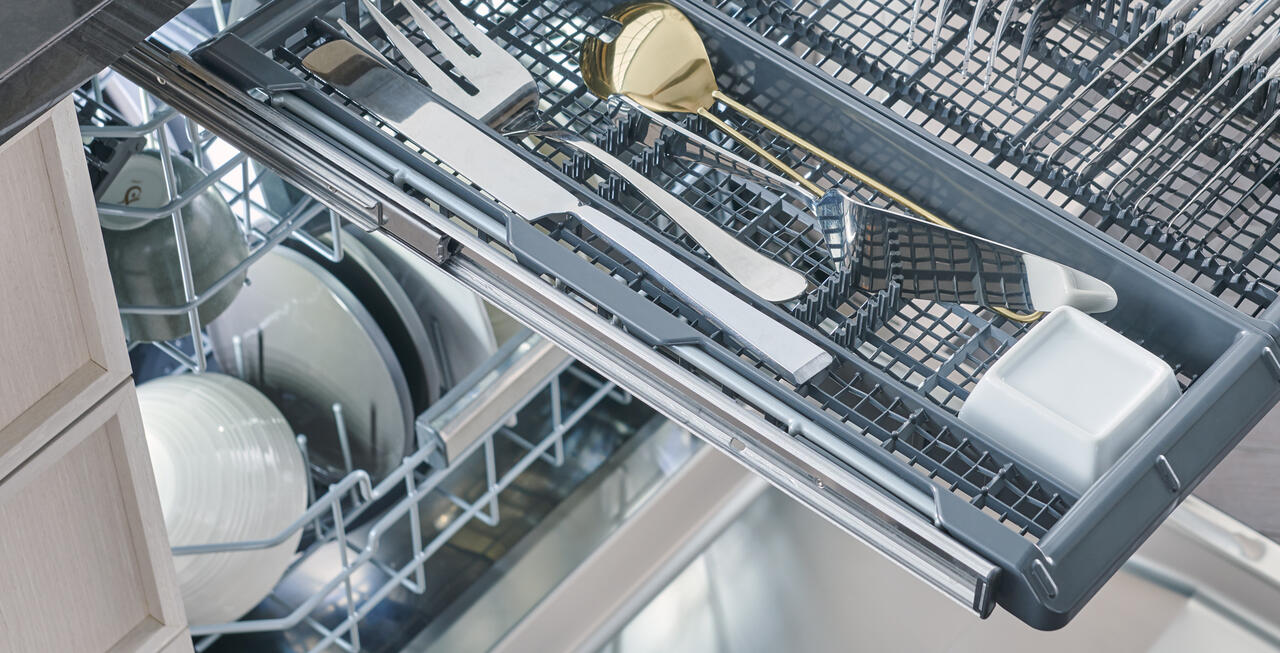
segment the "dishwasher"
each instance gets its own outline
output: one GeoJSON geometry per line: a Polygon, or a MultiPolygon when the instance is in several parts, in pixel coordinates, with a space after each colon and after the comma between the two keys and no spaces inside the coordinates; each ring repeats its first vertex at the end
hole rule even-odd
{"type": "MultiPolygon", "coordinates": [[[[1279,331],[1275,121],[1280,81],[1256,53],[1280,28],[1257,3],[1216,9],[1220,21],[1259,14],[1234,41],[1158,1],[977,2],[671,0],[705,43],[721,106],[744,107],[726,122],[712,113],[664,118],[591,92],[578,67],[584,40],[612,38],[611,0],[458,0],[454,5],[346,0],[197,3],[75,93],[94,188],[109,186],[129,156],[157,147],[172,192],[178,156],[194,162],[199,178],[158,209],[101,204],[103,220],[173,218],[211,187],[234,209],[246,246],[235,266],[202,289],[191,278],[200,238],[177,238],[185,303],[121,305],[124,317],[174,317],[183,336],[131,345],[137,381],[208,369],[215,343],[201,310],[278,250],[336,266],[373,232],[447,274],[508,320],[502,342],[484,362],[458,365],[435,324],[427,324],[442,373],[430,404],[411,416],[408,454],[376,472],[351,463],[340,406],[316,411],[316,428],[337,432],[347,462],[336,470],[309,465],[307,509],[274,538],[176,546],[174,556],[263,549],[300,537],[287,572],[262,603],[237,621],[191,624],[197,650],[463,650],[627,649],[628,620],[648,614],[692,565],[770,501],[808,510],[777,522],[849,535],[932,590],[897,607],[949,598],[968,619],[992,616],[1048,631],[1065,627],[1114,576],[1180,588],[1198,584],[1273,587],[1275,546],[1189,495],[1280,398],[1279,331]],[[776,186],[680,155],[699,140],[749,162],[778,162],[880,210],[941,214],[958,228],[1066,263],[1110,287],[1119,301],[1097,319],[1171,368],[1178,397],[1098,479],[1082,490],[959,416],[981,379],[1035,328],[1034,317],[964,301],[911,298],[900,276],[871,289],[833,262],[819,227],[776,186]],[[766,302],[713,263],[712,256],[631,177],[559,139],[522,140],[530,128],[471,116],[444,100],[459,125],[492,138],[504,155],[573,193],[581,209],[526,215],[420,139],[443,144],[455,133],[406,132],[311,64],[327,44],[346,40],[408,81],[424,75],[387,29],[479,98],[484,91],[434,45],[440,33],[484,51],[457,23],[459,15],[531,72],[537,121],[584,137],[763,255],[804,275],[804,293],[788,303],[766,302]],[[637,236],[668,260],[697,272],[733,307],[799,335],[828,361],[820,371],[784,365],[670,283],[670,272],[638,260],[618,229],[637,236]],[[795,145],[787,129],[835,153],[842,166],[795,145]],[[1077,120],[1100,134],[1074,133],[1077,120]],[[759,146],[731,140],[734,129],[759,146]]],[[[262,385],[262,344],[234,337],[214,363],[224,372],[262,385]]],[[[1244,617],[1231,598],[1216,607],[1274,643],[1268,614],[1244,617]]]]}

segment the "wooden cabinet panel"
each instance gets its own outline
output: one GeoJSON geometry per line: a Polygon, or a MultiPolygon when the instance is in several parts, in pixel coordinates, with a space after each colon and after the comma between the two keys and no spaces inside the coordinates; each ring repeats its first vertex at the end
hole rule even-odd
{"type": "Polygon", "coordinates": [[[74,652],[116,650],[161,650],[186,628],[132,382],[125,383],[0,483],[0,651],[74,652]]]}
{"type": "Polygon", "coordinates": [[[0,651],[190,651],[184,614],[140,418],[125,345],[73,107],[70,98],[0,147],[0,304],[0,651]]]}
{"type": "Polygon", "coordinates": [[[179,633],[167,644],[160,649],[159,653],[192,653],[194,650],[193,643],[188,629],[184,629],[179,633]]]}
{"type": "Polygon", "coordinates": [[[90,357],[83,324],[76,306],[76,295],[60,225],[49,202],[54,193],[45,165],[44,142],[37,133],[16,143],[5,154],[5,173],[0,176],[0,197],[6,198],[5,212],[13,216],[5,221],[6,243],[4,255],[0,257],[0,292],[6,297],[42,295],[50,300],[24,304],[23,309],[0,312],[0,330],[6,337],[0,340],[0,359],[12,373],[0,378],[0,393],[7,398],[0,406],[0,424],[9,424],[25,409],[53,390],[61,381],[71,376],[90,357]],[[37,360],[23,353],[32,343],[42,341],[45,332],[58,337],[58,347],[42,347],[45,358],[37,360]]]}
{"type": "Polygon", "coordinates": [[[129,366],[73,107],[69,98],[0,148],[0,267],[0,480],[129,375],[129,366]]]}

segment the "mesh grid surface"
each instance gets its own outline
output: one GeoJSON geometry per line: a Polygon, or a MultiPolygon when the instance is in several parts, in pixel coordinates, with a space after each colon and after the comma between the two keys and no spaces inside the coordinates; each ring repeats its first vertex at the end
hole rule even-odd
{"type": "MultiPolygon", "coordinates": [[[[805,274],[814,288],[791,309],[793,315],[826,336],[841,359],[829,373],[794,390],[857,432],[861,432],[906,463],[1028,537],[1041,537],[1065,512],[1074,500],[983,443],[957,434],[867,375],[853,361],[868,361],[944,409],[956,413],[981,375],[1031,327],[1004,319],[986,309],[905,299],[895,284],[871,294],[860,292],[831,266],[815,224],[804,212],[769,190],[670,155],[674,135],[635,117],[619,121],[606,102],[589,94],[579,81],[576,60],[582,38],[593,33],[592,13],[579,2],[514,3],[503,0],[479,0],[459,3],[470,18],[532,71],[542,87],[540,110],[549,123],[589,136],[746,242],[805,274]]],[[[618,278],[772,376],[769,371],[714,324],[667,293],[665,289],[585,227],[572,220],[542,226],[565,247],[618,278]]],[[[543,141],[536,152],[561,164],[564,170],[691,255],[709,260],[696,243],[621,180],[588,159],[543,141]]],[[[769,151],[827,187],[837,187],[872,204],[899,210],[903,208],[762,128],[722,110],[723,117],[769,151]]],[[[308,30],[271,53],[277,61],[398,139],[404,138],[300,68],[298,61],[325,37],[308,30]]],[[[915,71],[903,79],[892,103],[910,98],[908,79],[922,80],[929,73],[928,54],[916,52],[900,62],[915,71]]],[[[1069,83],[1033,67],[1027,76],[1040,82],[1030,95],[1050,99],[1065,91],[1069,83]]],[[[982,122],[996,118],[1002,99],[1014,90],[993,85],[990,94],[971,95],[966,102],[989,109],[982,122]]],[[[681,125],[754,159],[698,117],[682,118],[681,125]]],[[[946,57],[963,56],[963,24],[942,29],[946,57]]],[[[1022,129],[1036,113],[1003,117],[992,124],[1008,130],[1022,129]]],[[[372,28],[364,32],[392,60],[409,70],[372,28]]],[[[885,35],[909,17],[909,8],[891,22],[882,11],[885,35]]],[[[415,42],[426,43],[425,37],[402,20],[401,27],[415,42]]],[[[769,98],[736,96],[760,111],[769,98]]],[[[1184,387],[1195,380],[1174,366],[1184,387]]],[[[977,54],[992,38],[979,33],[977,54]]],[[[736,95],[732,78],[722,80],[729,94],[736,95]]],[[[1078,59],[1089,52],[1076,47],[1071,54],[1078,59]]],[[[961,97],[962,89],[952,89],[947,98],[961,97]]],[[[1084,64],[1060,54],[1071,66],[1084,64]]],[[[1057,50],[1038,45],[1050,57],[1057,50]]],[[[998,147],[986,150],[994,162],[998,147]]],[[[957,129],[950,121],[938,131],[957,129]]],[[[975,54],[974,69],[985,62],[975,54]]]]}
{"type": "Polygon", "coordinates": [[[1052,2],[985,3],[975,26],[975,47],[966,73],[964,51],[976,2],[950,1],[935,55],[931,53],[938,1],[922,2],[918,26],[910,31],[911,6],[904,0],[791,0],[782,4],[761,0],[703,0],[812,65],[921,126],[951,145],[996,169],[1247,314],[1257,316],[1274,301],[1280,282],[1275,163],[1280,145],[1274,137],[1277,85],[1256,65],[1233,70],[1234,58],[1206,48],[1207,38],[1189,37],[1169,48],[1171,25],[1154,22],[1159,4],[1092,0],[1054,14],[1052,2]],[[1014,81],[1030,16],[1036,15],[1020,84],[1014,81]],[[999,19],[1011,5],[1019,11],[997,40],[999,19]],[[987,59],[993,61],[989,87],[983,83],[987,59]]]}

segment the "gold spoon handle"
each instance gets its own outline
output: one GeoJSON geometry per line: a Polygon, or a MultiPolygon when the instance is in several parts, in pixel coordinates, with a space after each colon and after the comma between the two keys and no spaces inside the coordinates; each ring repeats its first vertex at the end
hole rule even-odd
{"type": "Polygon", "coordinates": [[[724,132],[786,174],[818,198],[824,193],[819,186],[748,138],[720,118],[704,108],[697,108],[697,114],[715,125],[715,127],[724,132]]]}
{"type": "MultiPolygon", "coordinates": [[[[947,228],[954,228],[951,224],[888,187],[823,150],[814,144],[800,137],[716,89],[713,93],[714,98],[768,129],[784,137],[838,169],[870,186],[878,192],[898,202],[926,220],[947,228]]],[[[699,109],[697,113],[712,122],[717,127],[790,176],[818,197],[824,193],[815,183],[804,177],[705,109],[699,109]]],[[[1021,323],[1031,323],[1043,317],[1042,310],[1024,315],[1003,307],[992,307],[993,311],[1006,318],[1021,323]]]]}
{"type": "Polygon", "coordinates": [[[852,167],[808,141],[802,138],[718,90],[712,93],[714,98],[772,131],[779,134],[838,169],[870,186],[878,192],[891,198],[927,220],[936,224],[950,228],[954,227],[927,210],[866,174],[852,167]]]}

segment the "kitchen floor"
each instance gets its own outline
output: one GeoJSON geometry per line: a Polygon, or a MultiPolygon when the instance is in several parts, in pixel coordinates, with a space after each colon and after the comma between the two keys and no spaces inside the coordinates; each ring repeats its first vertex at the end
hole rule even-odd
{"type": "Polygon", "coordinates": [[[1069,626],[1055,632],[1038,632],[999,610],[984,622],[777,491],[766,492],[620,632],[604,651],[611,653],[698,651],[733,653],[792,651],[931,651],[955,653],[1002,651],[1034,651],[1044,653],[1158,651],[1163,653],[1213,651],[1251,652],[1276,651],[1272,644],[1198,601],[1121,570],[1069,626]]]}
{"type": "Polygon", "coordinates": [[[1280,541],[1280,504],[1276,500],[1280,493],[1280,407],[1271,411],[1209,475],[1196,489],[1195,495],[1275,541],[1280,541]]]}

